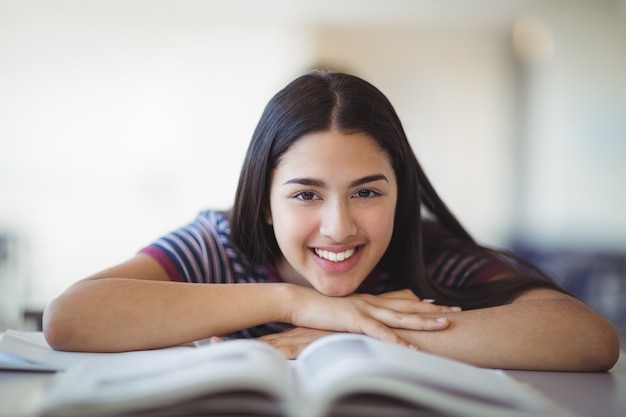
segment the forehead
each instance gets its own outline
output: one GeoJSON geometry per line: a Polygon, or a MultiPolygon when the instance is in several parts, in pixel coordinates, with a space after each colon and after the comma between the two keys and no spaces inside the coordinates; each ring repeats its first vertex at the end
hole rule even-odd
{"type": "Polygon", "coordinates": [[[334,129],[328,131],[316,132],[304,135],[295,141],[281,157],[275,168],[295,167],[297,166],[311,169],[317,167],[323,168],[353,165],[368,165],[375,166],[386,165],[391,169],[391,161],[387,152],[380,147],[375,139],[368,134],[360,132],[346,133],[334,129]]]}

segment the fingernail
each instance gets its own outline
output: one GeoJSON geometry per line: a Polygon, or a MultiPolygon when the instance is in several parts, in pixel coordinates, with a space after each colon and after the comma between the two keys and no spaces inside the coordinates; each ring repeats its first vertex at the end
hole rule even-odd
{"type": "Polygon", "coordinates": [[[461,307],[455,306],[454,307],[450,307],[450,310],[452,311],[459,312],[457,311],[462,311],[461,307]]]}
{"type": "Polygon", "coordinates": [[[413,345],[409,345],[409,347],[408,345],[409,349],[414,350],[418,350],[418,349],[417,347],[413,345]]]}
{"type": "Polygon", "coordinates": [[[443,317],[439,317],[435,319],[436,322],[441,323],[446,322],[447,320],[447,318],[443,317]]]}
{"type": "Polygon", "coordinates": [[[433,299],[422,299],[421,301],[425,303],[433,303],[436,301],[433,299]]]}

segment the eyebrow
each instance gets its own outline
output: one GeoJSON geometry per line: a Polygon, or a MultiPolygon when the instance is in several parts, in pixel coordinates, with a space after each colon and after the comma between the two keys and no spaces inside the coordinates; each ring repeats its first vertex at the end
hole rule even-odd
{"type": "MultiPolygon", "coordinates": [[[[354,187],[377,181],[385,181],[389,183],[389,181],[385,175],[381,174],[374,174],[376,175],[371,175],[360,178],[353,181],[349,184],[350,187],[354,187]]],[[[323,181],[311,178],[305,178],[294,178],[287,181],[282,185],[297,184],[307,186],[318,187],[322,187],[325,185],[323,181]]]]}

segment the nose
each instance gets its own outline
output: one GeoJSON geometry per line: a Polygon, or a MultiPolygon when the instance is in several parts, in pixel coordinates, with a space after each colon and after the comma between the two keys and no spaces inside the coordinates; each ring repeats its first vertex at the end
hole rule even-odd
{"type": "Polygon", "coordinates": [[[357,228],[355,220],[349,202],[339,201],[330,201],[325,204],[321,214],[320,227],[320,233],[334,242],[344,242],[356,234],[357,228]]]}

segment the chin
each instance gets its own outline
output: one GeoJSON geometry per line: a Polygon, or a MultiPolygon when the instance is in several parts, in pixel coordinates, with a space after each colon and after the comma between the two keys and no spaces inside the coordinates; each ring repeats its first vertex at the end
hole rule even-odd
{"type": "Polygon", "coordinates": [[[333,297],[342,297],[350,295],[354,293],[358,287],[348,286],[339,286],[331,284],[327,286],[323,285],[318,285],[314,288],[320,293],[326,296],[333,297]]]}

